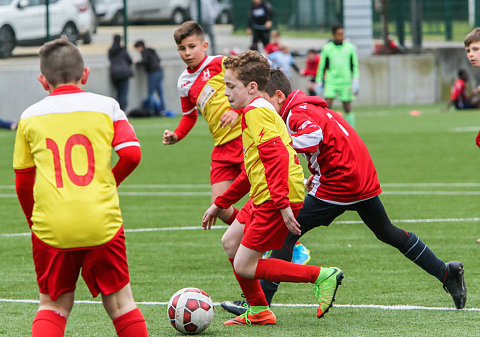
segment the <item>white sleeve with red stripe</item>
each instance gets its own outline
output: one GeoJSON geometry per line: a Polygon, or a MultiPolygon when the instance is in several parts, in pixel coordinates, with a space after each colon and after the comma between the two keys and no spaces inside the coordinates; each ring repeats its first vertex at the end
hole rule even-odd
{"type": "Polygon", "coordinates": [[[305,114],[301,114],[289,113],[287,118],[287,122],[288,130],[292,139],[293,144],[293,148],[299,153],[313,153],[318,151],[320,142],[323,140],[323,134],[322,130],[318,124],[317,124],[305,114]]]}
{"type": "Polygon", "coordinates": [[[118,104],[115,104],[112,119],[113,117],[114,136],[112,141],[112,145],[115,151],[131,146],[135,146],[140,147],[140,144],[137,138],[133,126],[129,122],[124,112],[119,108],[118,104]]]}

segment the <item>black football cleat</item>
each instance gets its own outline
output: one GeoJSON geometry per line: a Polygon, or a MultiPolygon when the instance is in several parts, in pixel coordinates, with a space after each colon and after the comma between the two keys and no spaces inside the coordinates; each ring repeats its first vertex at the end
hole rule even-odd
{"type": "Polygon", "coordinates": [[[446,267],[447,273],[445,281],[443,284],[444,289],[450,294],[452,298],[457,309],[464,309],[466,302],[467,291],[464,279],[464,274],[463,263],[456,261],[452,261],[447,263],[446,262],[446,267]]]}
{"type": "Polygon", "coordinates": [[[239,316],[245,313],[249,307],[246,301],[244,300],[241,300],[237,301],[225,301],[221,303],[222,308],[228,312],[229,312],[237,316],[239,316]]]}

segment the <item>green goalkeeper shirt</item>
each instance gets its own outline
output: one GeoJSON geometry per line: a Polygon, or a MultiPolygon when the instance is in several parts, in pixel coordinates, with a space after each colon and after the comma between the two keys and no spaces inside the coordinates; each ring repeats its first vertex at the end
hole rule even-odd
{"type": "Polygon", "coordinates": [[[350,86],[353,79],[359,79],[359,67],[358,58],[355,51],[355,47],[350,43],[345,41],[340,45],[335,44],[333,41],[329,41],[324,47],[321,52],[321,57],[317,73],[316,82],[324,82],[327,84],[337,86],[350,86]],[[324,71],[326,76],[323,78],[324,71]]]}

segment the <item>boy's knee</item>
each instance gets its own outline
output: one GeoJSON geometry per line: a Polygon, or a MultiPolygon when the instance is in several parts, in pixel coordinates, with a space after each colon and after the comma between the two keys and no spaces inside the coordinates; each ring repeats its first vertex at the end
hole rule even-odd
{"type": "Polygon", "coordinates": [[[255,268],[245,263],[244,263],[238,259],[237,258],[234,262],[234,268],[236,273],[242,277],[249,279],[253,279],[255,274],[255,268]]]}
{"type": "Polygon", "coordinates": [[[222,245],[225,252],[228,258],[234,258],[237,250],[238,248],[237,240],[226,232],[223,236],[222,239],[222,245]]]}

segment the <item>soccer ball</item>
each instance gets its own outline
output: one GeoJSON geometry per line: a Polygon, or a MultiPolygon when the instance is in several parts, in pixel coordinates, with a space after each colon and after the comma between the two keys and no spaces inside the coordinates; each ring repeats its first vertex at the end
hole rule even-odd
{"type": "Polygon", "coordinates": [[[173,327],[180,332],[184,334],[198,334],[205,330],[212,322],[214,315],[214,307],[213,302],[207,293],[197,288],[185,288],[178,291],[171,297],[167,306],[167,315],[173,327]]]}

